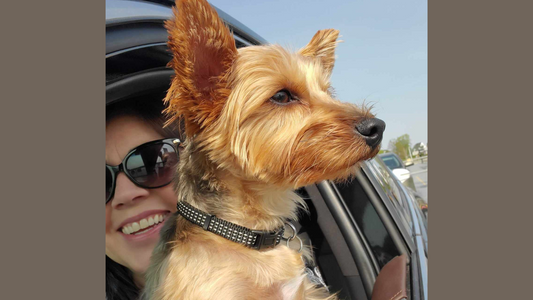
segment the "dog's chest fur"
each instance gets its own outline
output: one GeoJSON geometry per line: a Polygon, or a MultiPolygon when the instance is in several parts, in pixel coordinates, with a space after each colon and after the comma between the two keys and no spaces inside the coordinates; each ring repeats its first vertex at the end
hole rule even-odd
{"type": "Polygon", "coordinates": [[[208,232],[192,224],[175,214],[166,222],[162,237],[167,240],[162,242],[159,246],[165,245],[161,252],[158,264],[152,271],[157,270],[165,273],[158,276],[149,275],[153,279],[159,276],[160,282],[147,282],[147,289],[151,289],[152,299],[277,299],[296,299],[299,292],[303,295],[304,266],[299,253],[281,245],[269,250],[261,251],[249,249],[208,232]],[[160,287],[154,290],[155,285],[160,287]]]}

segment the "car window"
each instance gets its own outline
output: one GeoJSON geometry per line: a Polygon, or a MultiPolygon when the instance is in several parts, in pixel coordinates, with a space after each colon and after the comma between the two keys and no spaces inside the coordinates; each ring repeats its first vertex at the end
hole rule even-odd
{"type": "Polygon", "coordinates": [[[387,198],[388,198],[399,214],[398,214],[405,228],[408,232],[409,236],[412,236],[412,231],[413,225],[409,207],[406,199],[402,195],[393,177],[391,176],[387,167],[380,159],[373,159],[368,162],[369,169],[373,176],[378,182],[382,190],[387,198]]]}
{"type": "Polygon", "coordinates": [[[381,158],[386,165],[388,167],[392,170],[397,168],[401,168],[403,167],[400,162],[395,156],[391,155],[392,156],[382,156],[381,158]]]}
{"type": "Polygon", "coordinates": [[[354,219],[364,236],[371,249],[374,256],[380,268],[387,264],[391,259],[400,254],[394,242],[366,192],[357,179],[347,183],[337,183],[336,187],[354,219]]]}

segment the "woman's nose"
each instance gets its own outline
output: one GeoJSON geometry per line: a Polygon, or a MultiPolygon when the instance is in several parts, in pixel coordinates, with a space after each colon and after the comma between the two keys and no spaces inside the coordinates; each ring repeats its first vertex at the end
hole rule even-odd
{"type": "Polygon", "coordinates": [[[144,198],[149,195],[149,191],[134,184],[125,174],[121,172],[117,176],[114,196],[112,202],[113,207],[117,208],[125,205],[129,205],[136,201],[144,198]]]}

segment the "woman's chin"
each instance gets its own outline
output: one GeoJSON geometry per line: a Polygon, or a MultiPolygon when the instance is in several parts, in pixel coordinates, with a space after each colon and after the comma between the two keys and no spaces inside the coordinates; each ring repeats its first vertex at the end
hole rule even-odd
{"type": "MultiPolygon", "coordinates": [[[[150,258],[152,254],[152,251],[148,251],[144,249],[137,251],[137,252],[130,262],[129,266],[126,266],[133,272],[135,282],[139,285],[139,284],[144,285],[144,279],[143,274],[147,271],[150,264],[150,258]]],[[[153,251],[153,246],[152,249],[153,251]]]]}
{"type": "Polygon", "coordinates": [[[162,226],[162,222],[160,225],[148,231],[135,236],[121,234],[124,242],[123,245],[129,250],[130,254],[127,267],[135,274],[141,274],[145,273],[149,266],[151,257],[153,250],[156,246],[159,240],[159,232],[162,226]]]}

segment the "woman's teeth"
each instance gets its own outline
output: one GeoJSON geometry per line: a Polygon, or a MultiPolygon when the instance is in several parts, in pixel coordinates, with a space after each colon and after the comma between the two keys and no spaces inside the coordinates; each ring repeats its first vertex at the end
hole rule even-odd
{"type": "Polygon", "coordinates": [[[152,216],[148,218],[142,219],[138,222],[134,222],[130,224],[123,226],[122,231],[125,234],[139,234],[145,231],[144,229],[153,225],[156,224],[163,222],[164,218],[164,215],[160,214],[152,216]]]}

